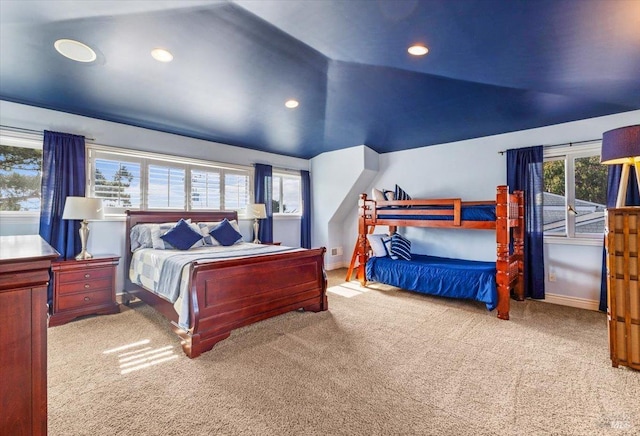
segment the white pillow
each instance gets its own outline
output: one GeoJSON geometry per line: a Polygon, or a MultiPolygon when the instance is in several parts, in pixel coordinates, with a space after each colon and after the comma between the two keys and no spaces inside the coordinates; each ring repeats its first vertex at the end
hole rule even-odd
{"type": "Polygon", "coordinates": [[[386,242],[390,243],[391,239],[387,234],[368,234],[367,239],[372,250],[374,257],[387,257],[388,253],[386,246],[386,242]]]}
{"type": "Polygon", "coordinates": [[[382,191],[378,189],[374,188],[372,190],[372,199],[376,201],[384,201],[386,200],[384,195],[382,191]]]}

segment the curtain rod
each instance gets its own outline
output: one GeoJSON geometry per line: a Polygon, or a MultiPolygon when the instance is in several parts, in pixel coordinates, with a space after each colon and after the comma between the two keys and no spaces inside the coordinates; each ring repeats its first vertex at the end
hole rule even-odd
{"type": "MultiPolygon", "coordinates": [[[[596,139],[585,140],[579,141],[569,142],[550,145],[545,145],[542,147],[547,148],[551,148],[555,147],[566,146],[568,145],[570,147],[574,145],[583,144],[587,143],[598,142],[602,140],[602,138],[598,138],[596,139]]],[[[505,150],[501,151],[497,151],[499,152],[497,153],[502,155],[507,152],[505,150]]]]}
{"type": "MultiPolygon", "coordinates": [[[[0,129],[12,131],[20,133],[28,133],[37,134],[43,137],[44,133],[45,132],[41,131],[32,129],[17,127],[5,125],[0,125],[0,129]]],[[[94,141],[95,141],[95,138],[85,137],[85,140],[94,141]]]]}

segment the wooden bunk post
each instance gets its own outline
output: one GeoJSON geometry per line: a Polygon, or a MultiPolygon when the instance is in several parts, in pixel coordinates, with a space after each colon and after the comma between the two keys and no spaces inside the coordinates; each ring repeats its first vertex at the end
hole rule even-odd
{"type": "Polygon", "coordinates": [[[368,244],[366,236],[369,232],[368,226],[366,222],[367,206],[367,194],[361,193],[359,201],[358,233],[357,246],[357,257],[359,263],[356,276],[362,286],[366,286],[366,275],[365,268],[368,257],[368,244]]]}
{"type": "Polygon", "coordinates": [[[508,195],[508,186],[502,185],[497,187],[496,204],[496,240],[497,248],[496,271],[497,269],[496,277],[498,297],[497,317],[504,320],[509,320],[510,300],[510,291],[509,286],[510,282],[509,253],[510,236],[508,218],[508,195]]]}
{"type": "Polygon", "coordinates": [[[523,191],[519,190],[514,192],[518,200],[518,227],[514,229],[514,256],[517,262],[517,270],[518,277],[514,292],[514,297],[519,301],[525,301],[524,280],[524,247],[525,225],[525,218],[524,195],[523,191]]]}

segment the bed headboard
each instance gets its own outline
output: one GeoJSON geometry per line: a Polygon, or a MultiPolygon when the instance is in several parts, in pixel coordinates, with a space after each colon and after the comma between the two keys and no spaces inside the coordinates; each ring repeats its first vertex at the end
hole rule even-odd
{"type": "Polygon", "coordinates": [[[135,225],[145,223],[155,223],[176,222],[182,218],[186,219],[191,218],[192,222],[207,222],[222,221],[225,217],[229,220],[237,220],[238,216],[237,211],[208,211],[204,212],[184,211],[136,211],[126,210],[126,233],[125,254],[126,256],[125,283],[128,279],[128,271],[131,260],[131,243],[130,238],[131,230],[135,225]]]}

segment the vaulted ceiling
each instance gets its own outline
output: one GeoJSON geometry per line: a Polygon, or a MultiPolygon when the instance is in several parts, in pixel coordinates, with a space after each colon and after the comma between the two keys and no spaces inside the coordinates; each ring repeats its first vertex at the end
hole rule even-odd
{"type": "Polygon", "coordinates": [[[382,153],[514,131],[640,109],[640,0],[295,0],[177,1],[24,1],[2,0],[0,4],[0,99],[17,102],[264,151],[305,158],[327,151],[364,144],[382,153]],[[92,47],[98,58],[92,63],[80,63],[61,56],[54,48],[54,40],[70,38],[92,47]],[[157,47],[168,49],[175,57],[171,63],[159,63],[149,55],[157,47]],[[415,43],[427,45],[429,54],[417,58],[408,54],[406,48],[415,43]],[[284,102],[292,97],[301,103],[294,109],[285,108],[284,102]]]}

